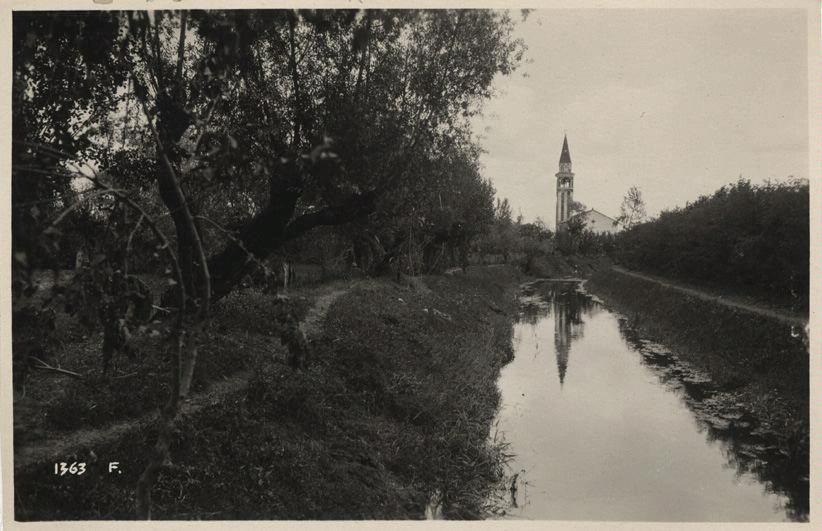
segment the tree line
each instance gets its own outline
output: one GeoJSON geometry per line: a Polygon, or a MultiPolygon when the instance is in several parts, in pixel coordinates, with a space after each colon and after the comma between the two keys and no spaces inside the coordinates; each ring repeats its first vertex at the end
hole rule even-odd
{"type": "Polygon", "coordinates": [[[614,259],[630,268],[655,273],[668,277],[712,285],[734,288],[742,292],[766,297],[807,312],[809,281],[809,188],[807,181],[767,182],[760,185],[751,184],[749,180],[741,179],[680,208],[663,211],[656,219],[636,225],[618,235],[615,242],[614,259]]]}
{"type": "MultiPolygon", "coordinates": [[[[494,217],[487,231],[478,238],[472,247],[475,260],[480,263],[493,262],[513,263],[521,267],[526,274],[540,275],[540,269],[536,263],[554,256],[572,256],[595,257],[606,255],[613,256],[615,240],[614,234],[596,233],[588,229],[581,217],[572,217],[566,225],[564,230],[552,231],[540,217],[532,222],[526,222],[521,215],[514,219],[508,198],[497,199],[494,209],[494,217]]],[[[587,209],[584,204],[572,201],[571,210],[572,214],[582,213],[587,209]]]]}
{"type": "MultiPolygon", "coordinates": [[[[681,207],[664,211],[654,218],[648,220],[641,192],[637,186],[630,187],[624,196],[618,220],[623,230],[614,234],[594,234],[577,218],[571,217],[564,230],[553,232],[540,220],[527,224],[520,218],[514,220],[507,200],[497,200],[493,224],[474,246],[480,262],[493,256],[520,264],[527,273],[536,274],[538,261],[554,255],[604,256],[630,269],[658,274],[665,277],[758,297],[807,312],[809,296],[809,186],[807,181],[792,179],[755,185],[748,180],[740,179],[681,207]]],[[[575,204],[575,212],[585,211],[584,205],[575,204]]]]}

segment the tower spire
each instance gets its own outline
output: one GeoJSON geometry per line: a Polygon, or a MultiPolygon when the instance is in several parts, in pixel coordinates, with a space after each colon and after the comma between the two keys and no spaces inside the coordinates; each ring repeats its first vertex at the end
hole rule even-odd
{"type": "Polygon", "coordinates": [[[569,148],[568,147],[567,135],[565,133],[559,163],[559,171],[556,175],[557,180],[556,183],[557,201],[556,206],[556,231],[564,230],[563,224],[568,220],[571,215],[571,205],[573,201],[573,184],[574,174],[572,171],[572,166],[569,148]]]}
{"type": "Polygon", "coordinates": [[[570,151],[569,151],[567,139],[567,135],[565,135],[564,138],[561,154],[559,162],[562,163],[571,163],[570,151]]]}

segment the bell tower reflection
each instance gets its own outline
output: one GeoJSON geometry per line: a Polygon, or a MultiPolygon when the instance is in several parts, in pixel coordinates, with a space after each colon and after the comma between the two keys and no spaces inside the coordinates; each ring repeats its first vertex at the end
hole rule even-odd
{"type": "Polygon", "coordinates": [[[563,386],[567,369],[570,350],[570,328],[567,311],[564,311],[566,307],[555,299],[552,304],[552,308],[555,316],[554,344],[560,385],[563,386]]]}
{"type": "Polygon", "coordinates": [[[535,327],[543,319],[549,315],[554,315],[554,347],[558,374],[561,388],[564,384],[568,371],[571,346],[574,341],[583,337],[584,326],[583,315],[591,315],[599,311],[600,306],[587,295],[577,290],[577,281],[555,281],[546,280],[533,282],[524,289],[518,322],[527,323],[535,327]]]}
{"type": "Polygon", "coordinates": [[[577,292],[575,284],[569,283],[564,285],[557,284],[553,290],[551,302],[551,309],[554,316],[554,343],[558,375],[561,387],[563,386],[567,374],[572,343],[576,340],[583,337],[584,325],[581,315],[591,310],[594,304],[591,299],[577,292]]]}

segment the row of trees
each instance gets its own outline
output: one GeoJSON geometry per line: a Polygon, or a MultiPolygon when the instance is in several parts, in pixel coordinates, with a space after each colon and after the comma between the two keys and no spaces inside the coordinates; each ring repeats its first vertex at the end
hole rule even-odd
{"type": "Polygon", "coordinates": [[[13,110],[12,243],[16,309],[24,307],[35,290],[33,274],[41,268],[63,269],[79,246],[89,259],[68,288],[61,286],[49,303],[91,309],[84,322],[105,330],[107,352],[126,349],[142,328],[136,323],[147,294],[135,271],[163,276],[168,286],[157,315],[171,325],[162,345],[174,360],[167,405],[163,408],[157,446],[137,488],[137,515],[150,517],[151,487],[167,454],[180,401],[187,395],[197,358],[199,341],[212,307],[256,267],[270,273],[266,259],[319,229],[333,252],[345,241],[361,268],[404,267],[414,272],[439,267],[443,255],[466,249],[494,220],[493,187],[479,175],[478,148],[468,124],[493,92],[493,78],[512,73],[523,57],[524,45],[512,36],[514,21],[508,13],[486,10],[269,10],[247,11],[165,11],[64,13],[16,12],[13,19],[13,110]]]}
{"type": "Polygon", "coordinates": [[[662,212],[655,220],[637,225],[619,234],[616,240],[615,258],[627,267],[657,273],[676,279],[733,287],[748,293],[757,293],[807,310],[809,282],[809,189],[807,181],[770,182],[755,186],[747,180],[740,179],[736,183],[723,187],[711,195],[703,196],[684,207],[662,212]]]}
{"type": "MultiPolygon", "coordinates": [[[[550,230],[542,219],[538,218],[535,222],[525,222],[521,215],[514,219],[507,199],[498,199],[494,211],[493,222],[487,231],[476,240],[473,250],[479,262],[492,261],[513,262],[521,265],[526,273],[533,273],[533,263],[539,259],[558,254],[563,256],[578,255],[586,256],[613,255],[615,237],[610,234],[598,234],[588,230],[581,218],[572,218],[563,231],[555,232],[550,230]]],[[[572,206],[572,213],[580,213],[587,209],[582,203],[574,202],[572,206]]],[[[638,195],[640,203],[642,195],[638,195]]]]}
{"type": "MultiPolygon", "coordinates": [[[[572,218],[562,231],[552,234],[539,219],[536,223],[524,223],[521,218],[513,221],[507,201],[498,202],[491,231],[478,240],[477,251],[481,260],[488,255],[501,255],[506,262],[512,256],[529,273],[536,260],[552,255],[607,256],[628,268],[655,273],[674,279],[732,289],[807,311],[809,283],[809,189],[807,181],[768,182],[755,186],[747,180],[741,179],[680,208],[663,211],[658,217],[648,220],[641,192],[636,186],[630,187],[623,199],[618,220],[624,230],[615,234],[595,234],[587,229],[579,218],[572,218]]],[[[575,212],[585,211],[585,206],[577,203],[575,212]]]]}

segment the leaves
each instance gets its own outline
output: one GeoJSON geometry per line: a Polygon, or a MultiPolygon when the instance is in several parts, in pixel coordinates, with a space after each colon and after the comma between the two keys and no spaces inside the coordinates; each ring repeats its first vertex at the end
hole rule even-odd
{"type": "MultiPolygon", "coordinates": [[[[479,175],[479,146],[471,139],[470,118],[492,94],[493,76],[510,72],[519,64],[524,46],[513,37],[513,23],[506,12],[485,10],[378,10],[254,11],[188,11],[186,39],[180,39],[182,22],[179,12],[110,12],[63,17],[47,14],[15,15],[15,109],[19,109],[14,136],[57,145],[72,157],[105,171],[107,182],[128,191],[153,216],[176,210],[158,190],[157,177],[164,172],[149,124],[156,124],[163,150],[175,169],[188,207],[234,232],[272,205],[282,212],[271,218],[283,225],[300,214],[324,212],[312,218],[316,224],[354,217],[359,196],[376,197],[375,211],[355,229],[372,241],[395,242],[394,234],[414,227],[422,241],[408,245],[417,252],[439,233],[459,233],[458,240],[467,242],[487,229],[493,216],[493,187],[479,175]],[[293,162],[293,171],[277,161],[283,157],[293,162]],[[82,121],[80,133],[72,127],[82,121]],[[448,223],[432,221],[444,216],[448,223]]],[[[50,182],[22,178],[15,174],[15,202],[54,197],[53,209],[70,202],[71,182],[67,176],[50,182]]],[[[123,240],[131,231],[106,196],[90,202],[94,239],[102,232],[123,240]]],[[[155,264],[163,249],[140,244],[147,231],[136,232],[132,252],[146,255],[131,262],[155,264]]],[[[15,221],[17,251],[38,237],[24,232],[25,223],[15,221]]],[[[216,254],[231,241],[223,234],[207,240],[209,254],[216,254]]],[[[76,234],[53,235],[65,251],[76,234]]],[[[59,163],[38,153],[35,160],[59,168],[59,163]]],[[[15,165],[22,167],[24,151],[15,147],[15,165]]],[[[277,234],[283,227],[274,225],[263,230],[277,234]]],[[[348,230],[337,232],[340,238],[349,238],[348,230]]]]}
{"type": "Polygon", "coordinates": [[[807,226],[809,203],[808,184],[799,182],[769,183],[756,186],[742,179],[708,196],[704,196],[682,208],[662,212],[656,220],[636,225],[617,238],[618,257],[626,266],[693,281],[713,283],[753,290],[799,309],[806,308],[808,297],[808,272],[809,238],[807,226]]]}

